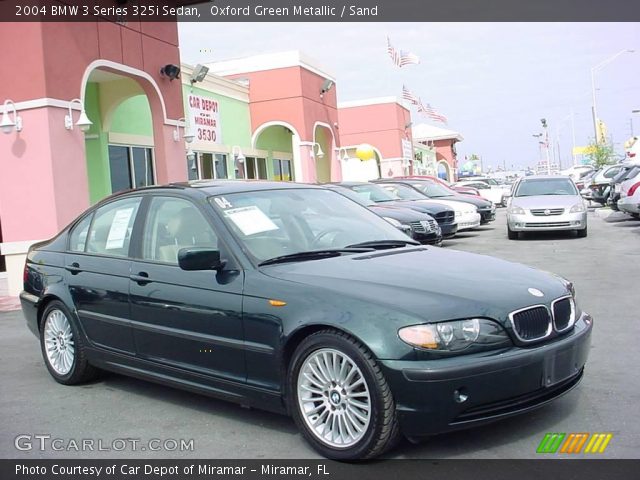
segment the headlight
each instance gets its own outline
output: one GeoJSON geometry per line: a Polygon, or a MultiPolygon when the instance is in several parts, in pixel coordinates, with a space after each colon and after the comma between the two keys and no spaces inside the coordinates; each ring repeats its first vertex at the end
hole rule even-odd
{"type": "Polygon", "coordinates": [[[518,206],[512,206],[508,208],[508,213],[516,215],[523,215],[525,214],[525,210],[522,208],[518,206]]]}
{"type": "Polygon", "coordinates": [[[422,349],[449,352],[455,352],[463,350],[475,345],[485,349],[490,349],[508,345],[511,343],[506,331],[496,322],[486,319],[473,319],[418,325],[403,328],[398,331],[400,339],[412,346],[422,349]]]}
{"type": "Polygon", "coordinates": [[[579,203],[570,208],[570,213],[582,213],[586,211],[586,209],[583,203],[579,203]]]}
{"type": "Polygon", "coordinates": [[[395,227],[397,228],[401,228],[402,224],[397,220],[389,217],[381,217],[395,227]]]}

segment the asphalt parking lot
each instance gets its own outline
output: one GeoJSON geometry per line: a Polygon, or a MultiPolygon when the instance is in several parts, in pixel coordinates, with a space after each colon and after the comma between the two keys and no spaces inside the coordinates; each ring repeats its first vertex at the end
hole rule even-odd
{"type": "MultiPolygon", "coordinates": [[[[0,458],[257,458],[274,459],[319,457],[306,445],[291,419],[113,374],[106,374],[98,381],[78,387],[65,387],[54,382],[43,365],[37,340],[26,328],[20,312],[0,314],[0,425],[0,458]],[[101,439],[108,446],[115,439],[140,439],[142,446],[149,439],[193,440],[193,451],[89,451],[77,454],[73,449],[58,451],[33,449],[29,451],[17,451],[13,441],[20,434],[34,435],[43,434],[66,440],[101,439]]],[[[506,240],[505,209],[499,209],[496,222],[447,241],[445,247],[492,255],[557,273],[574,281],[580,305],[596,318],[592,346],[584,380],[578,388],[551,404],[530,414],[472,430],[438,436],[417,445],[404,441],[387,456],[397,458],[536,458],[536,448],[546,432],[611,432],[613,438],[602,458],[640,458],[640,420],[637,401],[640,390],[640,369],[636,366],[640,333],[639,303],[640,295],[640,221],[616,215],[604,220],[589,212],[589,237],[580,240],[573,234],[537,234],[518,241],[506,240]]]]}

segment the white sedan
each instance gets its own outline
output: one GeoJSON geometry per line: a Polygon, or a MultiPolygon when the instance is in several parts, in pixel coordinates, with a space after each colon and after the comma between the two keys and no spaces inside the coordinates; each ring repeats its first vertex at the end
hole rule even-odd
{"type": "Polygon", "coordinates": [[[505,200],[504,198],[506,193],[510,192],[510,186],[498,184],[494,179],[476,179],[474,180],[466,180],[457,182],[455,185],[460,186],[471,187],[477,189],[481,197],[492,202],[495,205],[504,205],[505,200]]]}
{"type": "Polygon", "coordinates": [[[458,225],[458,231],[467,230],[479,227],[481,220],[481,216],[478,212],[477,207],[468,203],[450,200],[441,200],[437,198],[430,198],[429,201],[433,203],[438,203],[454,210],[455,214],[455,221],[458,225]]]}
{"type": "Polygon", "coordinates": [[[620,198],[617,203],[619,210],[628,213],[637,218],[640,218],[640,180],[631,186],[628,190],[625,195],[620,198]]]}

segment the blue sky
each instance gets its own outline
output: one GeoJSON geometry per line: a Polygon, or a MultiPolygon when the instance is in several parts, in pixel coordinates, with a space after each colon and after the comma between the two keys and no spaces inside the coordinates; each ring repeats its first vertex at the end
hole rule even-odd
{"type": "MultiPolygon", "coordinates": [[[[181,23],[179,27],[182,60],[193,64],[279,51],[298,49],[314,58],[336,77],[338,100],[345,101],[384,96],[400,95],[403,84],[447,116],[449,120],[448,128],[459,131],[465,138],[458,146],[459,158],[475,153],[483,157],[485,167],[505,164],[517,166],[533,165],[539,159],[537,140],[531,136],[541,131],[540,118],[548,119],[551,136],[555,138],[558,130],[563,166],[571,162],[571,111],[575,114],[576,144],[585,146],[593,136],[591,113],[591,67],[624,49],[633,49],[635,53],[623,55],[597,73],[597,101],[599,117],[605,122],[618,153],[631,134],[630,120],[634,116],[636,136],[640,131],[640,115],[630,111],[640,108],[640,25],[636,23],[245,23],[181,23]],[[395,46],[421,56],[421,64],[396,69],[386,54],[386,34],[395,46]]],[[[414,112],[414,123],[427,121],[414,112]]]]}

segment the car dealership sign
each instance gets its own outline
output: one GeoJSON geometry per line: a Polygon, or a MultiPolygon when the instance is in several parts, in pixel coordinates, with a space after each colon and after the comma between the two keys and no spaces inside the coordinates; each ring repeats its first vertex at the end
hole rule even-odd
{"type": "Polygon", "coordinates": [[[212,143],[222,143],[220,127],[220,121],[219,102],[215,99],[193,94],[188,95],[189,119],[189,125],[197,142],[212,143]]]}

